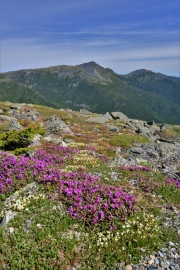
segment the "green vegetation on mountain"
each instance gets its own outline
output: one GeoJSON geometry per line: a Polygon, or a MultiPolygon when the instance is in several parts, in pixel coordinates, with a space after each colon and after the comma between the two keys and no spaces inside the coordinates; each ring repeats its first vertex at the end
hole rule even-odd
{"type": "Polygon", "coordinates": [[[41,104],[47,106],[52,106],[56,108],[58,107],[58,105],[52,102],[47,100],[40,94],[35,90],[29,87],[22,83],[20,83],[12,79],[3,79],[1,75],[0,77],[0,100],[3,101],[16,102],[20,103],[24,103],[41,104]]]}
{"type": "Polygon", "coordinates": [[[103,113],[115,111],[121,111],[130,118],[135,118],[145,120],[153,120],[160,123],[165,122],[175,124],[180,124],[180,78],[167,76],[159,73],[155,73],[151,71],[143,70],[132,72],[126,75],[118,75],[110,69],[106,69],[93,62],[84,64],[75,66],[59,66],[46,68],[15,71],[1,74],[1,78],[0,91],[0,99],[15,102],[39,103],[40,104],[58,108],[69,108],[74,110],[78,110],[84,108],[97,113],[103,113]],[[6,90],[9,94],[5,94],[6,90]]]}

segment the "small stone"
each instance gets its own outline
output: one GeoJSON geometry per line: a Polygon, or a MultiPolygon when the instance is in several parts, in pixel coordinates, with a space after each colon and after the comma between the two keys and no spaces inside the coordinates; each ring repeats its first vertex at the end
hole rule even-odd
{"type": "Polygon", "coordinates": [[[125,261],[121,262],[119,266],[121,267],[119,268],[124,268],[125,266],[125,262],[123,262],[125,261]]]}
{"type": "Polygon", "coordinates": [[[148,260],[148,264],[151,265],[154,263],[154,259],[150,259],[152,260],[148,260]]]}
{"type": "Polygon", "coordinates": [[[12,227],[7,228],[9,229],[9,233],[12,234],[13,233],[15,229],[12,227]]]}
{"type": "Polygon", "coordinates": [[[171,249],[170,254],[171,258],[176,258],[176,257],[172,250],[171,249]]]}
{"type": "Polygon", "coordinates": [[[167,250],[167,248],[162,248],[161,250],[162,252],[166,252],[167,250]]]}
{"type": "Polygon", "coordinates": [[[169,264],[168,264],[165,262],[161,261],[160,264],[161,267],[164,268],[169,268],[169,264]]]}
{"type": "Polygon", "coordinates": [[[125,269],[128,270],[132,270],[132,266],[130,265],[126,265],[125,269]]]}
{"type": "Polygon", "coordinates": [[[157,258],[155,258],[154,261],[155,264],[158,265],[160,264],[160,260],[157,258]]]}
{"type": "Polygon", "coordinates": [[[146,269],[148,270],[156,270],[158,268],[151,266],[146,269]]]}
{"type": "Polygon", "coordinates": [[[152,259],[155,259],[155,256],[154,255],[150,255],[151,260],[152,259]]]}
{"type": "Polygon", "coordinates": [[[135,264],[132,266],[133,270],[139,270],[140,268],[141,267],[137,264],[135,264]]]}
{"type": "Polygon", "coordinates": [[[171,265],[169,266],[170,270],[177,270],[177,268],[173,265],[171,265]]]}
{"type": "Polygon", "coordinates": [[[164,254],[160,251],[158,251],[158,252],[160,256],[160,257],[164,257],[164,254]]]}

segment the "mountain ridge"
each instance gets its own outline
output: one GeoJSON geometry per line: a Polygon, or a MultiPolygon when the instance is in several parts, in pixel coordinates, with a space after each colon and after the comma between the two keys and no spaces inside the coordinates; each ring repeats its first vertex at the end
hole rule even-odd
{"type": "MultiPolygon", "coordinates": [[[[108,111],[121,111],[131,118],[147,120],[154,120],[157,122],[165,122],[175,124],[180,124],[180,78],[169,76],[151,71],[142,69],[131,72],[126,75],[119,75],[109,68],[104,68],[93,61],[81,64],[75,66],[69,65],[61,65],[35,69],[26,69],[3,73],[0,74],[0,79],[10,79],[23,84],[39,93],[47,101],[46,105],[72,109],[75,110],[84,108],[96,113],[104,113],[108,111]]],[[[2,90],[2,86],[0,84],[0,94],[2,90]]],[[[16,90],[18,93],[18,85],[16,90]]],[[[18,100],[13,101],[18,103],[18,100]]]]}

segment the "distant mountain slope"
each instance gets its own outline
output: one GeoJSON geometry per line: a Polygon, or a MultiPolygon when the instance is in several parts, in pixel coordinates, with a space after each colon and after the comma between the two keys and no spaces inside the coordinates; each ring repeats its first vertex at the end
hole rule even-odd
{"type": "Polygon", "coordinates": [[[21,83],[15,81],[11,79],[4,79],[0,78],[0,100],[2,101],[6,101],[22,103],[28,103],[39,104],[53,107],[52,106],[57,108],[58,106],[54,103],[45,99],[44,97],[33,89],[32,89],[21,83]]]}
{"type": "MultiPolygon", "coordinates": [[[[55,103],[62,108],[70,108],[77,111],[81,108],[85,108],[93,112],[102,113],[109,111],[120,111],[124,113],[130,118],[135,118],[145,120],[154,120],[157,122],[163,122],[176,124],[180,124],[180,89],[178,90],[180,79],[144,70],[136,71],[126,75],[119,75],[109,68],[104,68],[94,62],[90,62],[75,66],[58,66],[46,68],[14,71],[1,74],[2,78],[10,79],[27,86],[29,89],[34,90],[44,97],[46,101],[55,103]]],[[[1,84],[0,86],[0,94],[2,91],[1,84]]],[[[17,92],[19,87],[17,83],[17,92]]]]}
{"type": "Polygon", "coordinates": [[[180,106],[180,78],[173,77],[171,76],[167,76],[163,74],[159,73],[155,73],[151,71],[143,69],[140,69],[123,76],[121,74],[120,78],[128,83],[134,87],[138,87],[140,89],[150,92],[152,92],[160,96],[163,96],[167,98],[171,101],[176,103],[180,106]]]}

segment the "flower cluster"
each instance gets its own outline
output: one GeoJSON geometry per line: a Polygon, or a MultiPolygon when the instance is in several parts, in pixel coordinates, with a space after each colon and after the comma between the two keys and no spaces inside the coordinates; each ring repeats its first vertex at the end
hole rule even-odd
{"type": "Polygon", "coordinates": [[[73,163],[75,165],[80,165],[90,167],[97,166],[99,162],[99,160],[95,157],[93,155],[89,155],[87,150],[81,150],[79,154],[74,156],[73,163]]]}
{"type": "Polygon", "coordinates": [[[160,228],[159,229],[158,221],[154,216],[149,214],[143,213],[142,216],[138,215],[130,220],[125,222],[121,224],[119,224],[119,226],[116,230],[112,231],[109,230],[102,233],[102,232],[97,233],[96,244],[99,248],[100,251],[103,248],[107,248],[113,244],[114,242],[116,245],[120,244],[122,250],[125,250],[127,245],[129,241],[133,242],[139,245],[140,246],[145,242],[150,241],[150,239],[158,237],[160,228]]]}
{"type": "Polygon", "coordinates": [[[168,178],[170,179],[167,179],[166,183],[168,184],[172,184],[175,185],[179,190],[180,188],[180,181],[176,180],[172,178],[168,178]]]}
{"type": "Polygon", "coordinates": [[[30,204],[33,200],[37,200],[41,198],[45,199],[45,195],[43,194],[37,194],[35,195],[30,195],[22,197],[21,196],[17,199],[12,200],[6,204],[4,208],[1,212],[0,214],[0,218],[1,218],[5,215],[8,210],[20,211],[28,208],[25,207],[30,204]]]}
{"type": "Polygon", "coordinates": [[[61,199],[68,207],[68,212],[71,217],[75,219],[80,219],[84,221],[88,225],[94,225],[100,223],[106,222],[112,225],[116,219],[120,219],[125,220],[127,216],[132,214],[134,212],[137,201],[134,195],[129,195],[125,192],[121,188],[108,185],[99,182],[99,178],[91,174],[87,174],[83,172],[70,172],[67,174],[63,175],[63,179],[59,181],[60,186],[59,190],[61,199]]]}
{"type": "Polygon", "coordinates": [[[49,181],[53,183],[57,182],[58,179],[61,178],[60,174],[60,170],[67,161],[71,161],[73,158],[73,154],[77,153],[77,150],[68,147],[60,146],[51,146],[44,150],[39,150],[35,152],[33,158],[25,157],[17,157],[4,152],[0,153],[0,172],[1,170],[0,179],[0,194],[13,191],[14,189],[18,189],[18,186],[22,184],[23,182],[27,184],[29,180],[29,182],[33,180],[36,181],[41,181],[45,182],[49,181]]]}
{"type": "Polygon", "coordinates": [[[146,166],[138,165],[140,166],[134,165],[131,166],[127,168],[123,166],[120,168],[123,170],[129,169],[127,170],[131,171],[135,171],[139,170],[144,171],[151,171],[151,168],[150,168],[146,166]]]}

